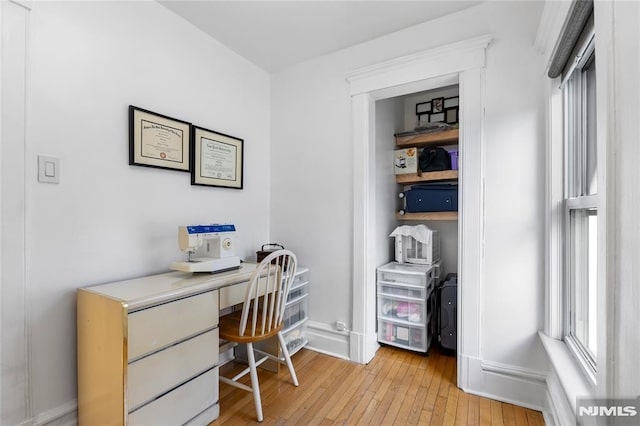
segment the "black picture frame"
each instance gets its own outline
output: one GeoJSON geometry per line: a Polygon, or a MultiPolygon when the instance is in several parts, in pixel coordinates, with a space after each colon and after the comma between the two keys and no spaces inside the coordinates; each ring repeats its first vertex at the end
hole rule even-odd
{"type": "Polygon", "coordinates": [[[244,161],[244,140],[236,137],[201,127],[193,125],[191,139],[191,185],[231,188],[236,189],[243,189],[244,161]]]}
{"type": "Polygon", "coordinates": [[[458,123],[459,117],[458,118],[459,112],[459,108],[457,107],[450,107],[452,108],[447,108],[444,113],[445,115],[445,123],[449,124],[453,124],[458,123]]]}
{"type": "Polygon", "coordinates": [[[423,115],[423,114],[432,112],[431,111],[431,101],[427,101],[429,102],[425,102],[417,103],[415,107],[415,112],[417,116],[423,115]]]}
{"type": "Polygon", "coordinates": [[[440,113],[444,111],[444,97],[441,97],[437,98],[433,98],[431,101],[431,113],[433,114],[440,113]]]}
{"type": "Polygon", "coordinates": [[[129,165],[132,165],[190,172],[191,123],[131,105],[129,105],[129,165]]]}
{"type": "Polygon", "coordinates": [[[451,108],[455,107],[459,107],[459,98],[458,96],[454,96],[452,97],[444,98],[444,101],[443,106],[445,110],[451,108]]]}

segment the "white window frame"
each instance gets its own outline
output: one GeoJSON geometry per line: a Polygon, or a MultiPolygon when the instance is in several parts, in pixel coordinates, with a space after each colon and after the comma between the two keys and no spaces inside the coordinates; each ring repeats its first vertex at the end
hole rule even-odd
{"type": "MultiPolygon", "coordinates": [[[[553,76],[547,81],[546,194],[546,259],[545,326],[539,335],[552,367],[547,380],[551,397],[548,404],[557,424],[575,424],[576,416],[574,401],[579,397],[605,397],[612,394],[615,385],[613,381],[615,374],[613,354],[618,343],[615,327],[616,294],[618,287],[618,274],[615,265],[618,243],[614,240],[619,224],[616,219],[618,194],[614,187],[618,177],[612,168],[615,163],[616,129],[615,57],[614,44],[614,4],[610,2],[593,2],[594,25],[597,36],[595,41],[597,76],[597,176],[598,180],[597,271],[597,383],[592,380],[564,339],[565,260],[564,255],[565,233],[565,215],[563,177],[565,164],[563,147],[564,129],[562,81],[560,77],[553,76]]],[[[571,13],[571,3],[549,3],[545,7],[547,18],[538,35],[540,49],[550,55],[548,59],[551,64],[563,33],[561,27],[565,26],[571,13]],[[549,34],[554,38],[545,38],[549,34]]]]}
{"type": "MultiPolygon", "coordinates": [[[[561,265],[563,284],[561,309],[562,313],[561,337],[574,357],[591,386],[597,387],[597,358],[572,332],[572,327],[575,298],[574,279],[572,254],[575,247],[572,235],[571,212],[594,209],[598,211],[598,194],[586,195],[586,188],[584,168],[586,166],[586,153],[583,149],[586,135],[586,118],[584,93],[586,89],[581,70],[594,59],[592,57],[595,53],[595,42],[593,26],[583,40],[576,60],[565,74],[565,78],[561,85],[563,94],[563,121],[564,125],[563,144],[564,164],[562,176],[563,182],[563,197],[562,201],[563,219],[561,236],[563,245],[561,265]],[[573,109],[577,104],[578,110],[573,109]]],[[[598,236],[598,245],[603,244],[598,236]]]]}

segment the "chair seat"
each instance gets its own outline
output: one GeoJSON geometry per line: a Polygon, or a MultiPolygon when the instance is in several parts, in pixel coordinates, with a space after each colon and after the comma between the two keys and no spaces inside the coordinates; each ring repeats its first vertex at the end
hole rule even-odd
{"type": "MultiPolygon", "coordinates": [[[[220,317],[219,324],[219,335],[222,339],[238,343],[245,343],[261,341],[276,335],[280,331],[282,330],[282,323],[277,327],[273,328],[268,332],[261,334],[257,326],[256,329],[256,334],[252,337],[250,331],[252,326],[251,319],[252,315],[250,313],[244,337],[239,335],[239,331],[242,311],[236,311],[236,312],[220,317]]],[[[258,318],[261,318],[262,312],[258,312],[258,318]]]]}

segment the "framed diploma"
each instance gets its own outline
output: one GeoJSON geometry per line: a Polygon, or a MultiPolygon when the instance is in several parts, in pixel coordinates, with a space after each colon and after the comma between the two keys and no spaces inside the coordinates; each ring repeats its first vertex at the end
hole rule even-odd
{"type": "Polygon", "coordinates": [[[243,189],[243,140],[238,138],[199,127],[193,125],[192,135],[191,160],[192,164],[191,175],[191,185],[197,185],[225,187],[243,189]]]}
{"type": "Polygon", "coordinates": [[[186,172],[190,171],[191,123],[169,117],[129,105],[129,124],[130,128],[129,147],[129,164],[177,170],[186,172]]]}

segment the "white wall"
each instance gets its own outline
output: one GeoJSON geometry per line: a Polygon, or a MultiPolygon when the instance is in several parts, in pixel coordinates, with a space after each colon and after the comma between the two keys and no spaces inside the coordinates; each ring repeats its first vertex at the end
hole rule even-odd
{"type": "MultiPolygon", "coordinates": [[[[269,240],[270,136],[270,92],[268,75],[155,2],[34,2],[30,11],[27,90],[26,187],[26,258],[28,274],[25,288],[3,288],[3,300],[20,297],[22,290],[27,294],[26,311],[15,313],[17,321],[26,320],[29,369],[27,416],[46,416],[47,411],[73,402],[76,396],[75,351],[75,291],[79,287],[165,271],[171,261],[185,257],[177,248],[177,225],[207,222],[234,222],[238,228],[238,255],[255,260],[255,249],[269,240]],[[244,190],[190,186],[189,173],[128,166],[128,122],[127,107],[131,104],[245,139],[244,190]],[[36,158],[39,153],[61,158],[61,183],[57,185],[36,182],[36,158]]],[[[2,349],[20,348],[23,343],[4,339],[10,336],[4,328],[2,349]]]]}
{"type": "Polygon", "coordinates": [[[350,254],[353,230],[351,212],[352,191],[350,105],[345,76],[354,69],[435,47],[491,33],[495,39],[488,48],[485,78],[485,104],[484,137],[487,145],[483,160],[486,173],[485,196],[483,282],[482,294],[483,320],[480,326],[482,358],[493,362],[537,370],[546,368],[538,346],[536,333],[543,323],[543,193],[544,189],[543,128],[540,116],[542,62],[533,50],[532,43],[543,6],[535,2],[489,2],[459,13],[403,30],[358,46],[300,64],[274,75],[272,79],[273,103],[272,146],[273,182],[288,182],[296,196],[274,190],[272,194],[272,237],[303,249],[304,263],[314,270],[314,286],[310,290],[310,315],[312,320],[331,324],[337,319],[349,321],[352,273],[350,254]],[[291,180],[291,168],[285,166],[295,162],[297,172],[291,180]],[[293,154],[307,149],[310,154],[303,156],[293,154]]]}
{"type": "Polygon", "coordinates": [[[312,61],[272,77],[271,192],[271,233],[272,239],[295,251],[301,264],[310,267],[311,278],[309,316],[316,321],[332,324],[339,319],[350,327],[352,299],[349,280],[351,273],[351,234],[352,210],[350,190],[352,186],[352,150],[349,142],[350,128],[350,105],[343,67],[332,56],[312,61]]]}
{"type": "Polygon", "coordinates": [[[377,258],[375,264],[382,265],[394,259],[394,239],[388,236],[398,225],[395,214],[398,203],[398,187],[395,182],[393,159],[393,152],[395,148],[394,134],[401,131],[404,118],[402,101],[398,98],[390,98],[383,100],[377,101],[375,111],[376,117],[375,121],[376,149],[375,159],[377,172],[375,185],[376,205],[377,212],[376,217],[376,243],[380,249],[376,253],[377,258]]]}

